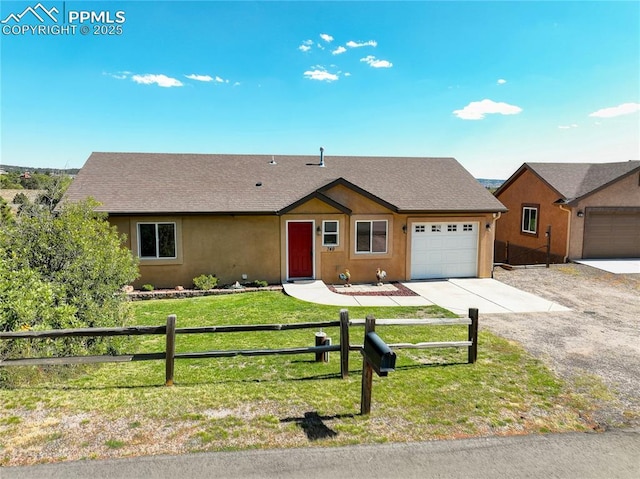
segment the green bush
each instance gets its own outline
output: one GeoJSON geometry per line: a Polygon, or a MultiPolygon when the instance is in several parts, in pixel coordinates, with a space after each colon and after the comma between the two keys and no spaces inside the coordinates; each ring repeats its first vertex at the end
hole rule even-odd
{"type": "Polygon", "coordinates": [[[153,285],[151,284],[143,284],[141,287],[142,290],[147,291],[153,291],[155,289],[153,285]]]}
{"type": "Polygon", "coordinates": [[[253,287],[266,287],[268,286],[268,282],[263,280],[256,280],[251,283],[253,287]]]}
{"type": "MultiPolygon", "coordinates": [[[[125,238],[101,216],[93,211],[98,204],[93,200],[80,203],[68,204],[53,213],[49,208],[35,205],[17,216],[13,222],[4,223],[0,231],[0,331],[12,331],[20,329],[43,330],[48,329],[120,326],[128,319],[121,287],[138,277],[137,262],[123,243],[125,238]]],[[[79,351],[99,353],[108,349],[107,342],[97,338],[75,338],[68,341],[33,341],[34,348],[42,348],[40,352],[62,354],[79,351]]],[[[13,354],[8,345],[0,354],[13,354]]]]}
{"type": "Polygon", "coordinates": [[[202,290],[208,290],[212,289],[216,287],[219,279],[214,276],[216,275],[207,275],[203,274],[194,278],[193,281],[195,289],[202,290]]]}

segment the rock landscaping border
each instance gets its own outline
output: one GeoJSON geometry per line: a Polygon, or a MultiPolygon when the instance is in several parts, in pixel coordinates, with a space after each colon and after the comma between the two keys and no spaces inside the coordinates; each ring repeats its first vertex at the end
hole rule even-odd
{"type": "Polygon", "coordinates": [[[271,285],[264,287],[221,288],[221,289],[202,290],[186,289],[181,290],[173,289],[163,289],[151,291],[135,291],[126,293],[127,299],[131,301],[156,300],[161,299],[179,299],[219,295],[245,293],[268,291],[282,291],[282,285],[271,285]]]}

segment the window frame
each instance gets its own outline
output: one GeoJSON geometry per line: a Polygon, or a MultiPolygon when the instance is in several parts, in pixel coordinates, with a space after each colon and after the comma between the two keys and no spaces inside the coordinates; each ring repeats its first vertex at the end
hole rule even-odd
{"type": "Polygon", "coordinates": [[[521,234],[534,236],[538,236],[540,217],[540,204],[522,204],[521,209],[521,234]],[[527,227],[529,227],[531,223],[531,211],[535,212],[535,222],[533,230],[525,228],[525,220],[528,219],[527,227]]]}
{"type": "Polygon", "coordinates": [[[322,246],[327,247],[338,247],[340,244],[340,220],[322,220],[322,246]],[[326,225],[330,223],[335,223],[335,232],[331,231],[331,232],[327,231],[326,225]],[[335,236],[335,243],[327,243],[327,236],[335,236]]]}
{"type": "Polygon", "coordinates": [[[385,255],[389,253],[389,220],[385,219],[370,219],[366,220],[355,220],[355,240],[354,242],[355,254],[360,255],[385,255]],[[384,251],[373,251],[374,241],[374,223],[384,223],[385,227],[384,234],[384,251]],[[358,225],[361,223],[369,223],[369,245],[368,250],[359,250],[358,225]]]}
{"type": "Polygon", "coordinates": [[[155,261],[173,260],[178,259],[178,226],[176,222],[170,221],[142,221],[136,223],[137,243],[137,247],[138,259],[146,261],[148,260],[155,261]],[[171,225],[173,228],[173,256],[160,256],[159,225],[171,225]],[[155,256],[142,256],[142,236],[140,227],[143,225],[153,225],[155,234],[155,248],[156,252],[155,256]]]}

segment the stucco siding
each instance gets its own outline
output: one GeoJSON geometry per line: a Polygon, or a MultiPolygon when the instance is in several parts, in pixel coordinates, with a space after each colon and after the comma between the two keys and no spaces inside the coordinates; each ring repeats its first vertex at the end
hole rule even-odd
{"type": "Polygon", "coordinates": [[[221,285],[241,281],[265,280],[273,284],[289,280],[288,261],[288,223],[293,222],[310,222],[312,229],[312,247],[313,277],[329,284],[340,283],[338,275],[346,269],[350,269],[352,282],[373,282],[377,267],[387,271],[387,280],[409,280],[411,276],[411,224],[415,222],[473,222],[478,224],[478,264],[477,273],[479,277],[490,277],[493,263],[493,243],[495,227],[493,214],[459,215],[409,215],[395,213],[376,201],[339,184],[324,194],[352,211],[350,215],[319,199],[313,198],[283,215],[189,215],[163,216],[114,216],[109,219],[121,232],[127,235],[127,245],[138,256],[138,224],[142,222],[169,222],[176,225],[176,258],[140,260],[140,277],[134,284],[135,288],[148,283],[158,288],[191,287],[195,276],[202,274],[216,274],[221,285]],[[385,221],[387,225],[386,251],[379,253],[356,252],[355,230],[358,221],[385,221]],[[323,245],[323,221],[338,221],[338,244],[330,246],[323,245]]]}
{"type": "Polygon", "coordinates": [[[278,226],[278,218],[274,216],[236,216],[194,215],[189,216],[135,217],[126,218],[113,217],[109,220],[130,238],[129,246],[137,256],[137,223],[151,221],[174,222],[180,226],[177,240],[178,258],[170,260],[140,260],[140,278],[134,283],[135,287],[148,283],[157,288],[172,288],[179,285],[190,288],[193,283],[193,278],[202,274],[215,274],[219,279],[219,284],[228,284],[238,281],[243,281],[242,274],[248,275],[246,281],[265,280],[271,283],[276,283],[280,281],[279,257],[272,252],[278,251],[280,240],[278,226]]]}
{"type": "Polygon", "coordinates": [[[640,179],[638,173],[634,173],[583,199],[573,206],[573,213],[571,216],[571,234],[569,244],[569,259],[579,259],[583,257],[584,232],[585,222],[585,216],[578,217],[577,212],[580,211],[584,213],[588,207],[635,207],[640,208],[640,179]]]}
{"type": "MultiPolygon", "coordinates": [[[[500,216],[496,229],[496,241],[503,242],[523,248],[534,249],[546,246],[547,240],[545,234],[549,225],[551,226],[551,253],[562,257],[566,255],[567,241],[567,225],[569,214],[554,203],[559,199],[558,194],[529,170],[526,170],[496,197],[510,210],[500,216]],[[536,235],[522,232],[522,205],[538,205],[538,226],[536,235]]],[[[501,261],[505,258],[497,258],[496,261],[501,261]]]]}

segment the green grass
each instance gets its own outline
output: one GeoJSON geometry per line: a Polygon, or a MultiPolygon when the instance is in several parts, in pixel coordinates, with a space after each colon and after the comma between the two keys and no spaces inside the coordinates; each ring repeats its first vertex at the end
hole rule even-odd
{"type": "MultiPolygon", "coordinates": [[[[164,387],[164,361],[153,361],[111,364],[83,368],[74,374],[54,375],[40,374],[38,381],[31,380],[0,390],[0,431],[5,445],[28,428],[19,414],[42,409],[59,418],[82,414],[92,417],[83,421],[83,429],[92,427],[101,420],[122,424],[121,440],[102,441],[112,453],[115,448],[127,455],[136,454],[125,434],[137,433],[132,443],[158,442],[157,429],[172,429],[166,440],[182,441],[191,451],[300,446],[309,443],[328,445],[408,441],[493,434],[579,430],[590,427],[567,388],[538,361],[526,354],[520,347],[481,329],[477,364],[466,364],[467,349],[399,350],[395,371],[384,378],[374,377],[371,416],[359,416],[362,357],[357,351],[350,354],[350,377],[341,380],[339,353],[331,353],[329,363],[315,363],[312,355],[294,356],[237,357],[220,359],[176,360],[174,387],[164,387]]],[[[283,323],[338,320],[340,308],[302,302],[275,291],[257,293],[132,303],[134,325],[163,325],[168,314],[177,314],[177,327],[212,325],[283,323]]],[[[314,330],[273,332],[177,335],[177,352],[231,349],[253,349],[310,346],[314,345],[314,330]]],[[[376,330],[386,342],[409,342],[466,340],[467,327],[379,326],[376,330]]],[[[437,307],[399,308],[349,308],[350,317],[441,317],[454,315],[437,307]]],[[[122,353],[164,351],[164,336],[135,336],[124,341],[122,353]]],[[[364,328],[352,327],[351,344],[362,344],[364,328]]],[[[336,345],[339,341],[339,328],[325,329],[336,345]]],[[[70,442],[74,432],[65,432],[70,442]]],[[[88,452],[78,457],[93,456],[88,452]]]]}

